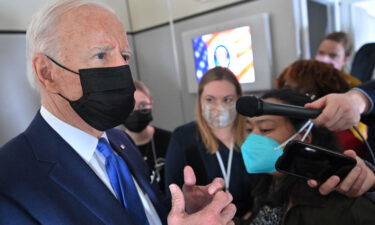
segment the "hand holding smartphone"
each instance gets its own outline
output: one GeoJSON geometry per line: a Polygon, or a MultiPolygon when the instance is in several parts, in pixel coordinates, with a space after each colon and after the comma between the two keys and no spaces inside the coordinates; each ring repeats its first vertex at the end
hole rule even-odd
{"type": "Polygon", "coordinates": [[[275,167],[280,172],[304,178],[316,180],[321,183],[325,181],[333,175],[338,175],[342,181],[356,165],[356,160],[350,157],[344,155],[321,147],[308,144],[298,141],[290,141],[284,149],[283,155],[278,160],[275,167]]]}

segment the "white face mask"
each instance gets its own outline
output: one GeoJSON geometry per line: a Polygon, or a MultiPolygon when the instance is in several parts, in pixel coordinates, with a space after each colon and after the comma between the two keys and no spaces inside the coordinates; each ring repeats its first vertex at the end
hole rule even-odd
{"type": "Polygon", "coordinates": [[[237,114],[234,104],[228,108],[221,105],[221,104],[217,107],[213,107],[212,105],[208,104],[203,104],[202,107],[203,116],[207,123],[213,127],[217,128],[221,128],[226,127],[233,123],[237,114]]]}

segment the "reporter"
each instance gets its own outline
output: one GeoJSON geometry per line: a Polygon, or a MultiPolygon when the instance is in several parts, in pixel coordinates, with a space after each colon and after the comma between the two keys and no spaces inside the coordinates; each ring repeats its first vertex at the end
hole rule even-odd
{"type": "MultiPolygon", "coordinates": [[[[314,60],[298,60],[285,69],[276,80],[276,87],[280,88],[284,88],[288,87],[301,93],[306,93],[314,99],[317,99],[332,93],[344,93],[350,90],[349,84],[345,79],[344,73],[336,69],[331,65],[314,60]]],[[[366,146],[362,139],[354,129],[346,129],[344,130],[335,132],[339,142],[342,151],[349,149],[353,149],[361,157],[366,157],[366,146]]],[[[362,135],[367,135],[367,127],[362,123],[358,123],[357,125],[362,135]]]]}
{"type": "MultiPolygon", "coordinates": [[[[374,129],[375,119],[375,111],[373,106],[373,102],[375,99],[375,81],[369,81],[343,94],[331,94],[326,96],[311,103],[306,104],[305,107],[312,108],[323,109],[322,113],[312,122],[317,125],[326,127],[332,131],[342,130],[351,127],[361,119],[369,126],[368,140],[371,147],[375,146],[373,143],[375,135],[374,129]]],[[[319,192],[322,194],[327,194],[334,191],[338,191],[348,196],[360,196],[367,192],[372,188],[375,188],[375,185],[371,183],[373,179],[375,168],[371,165],[364,163],[363,160],[353,154],[352,151],[346,151],[345,154],[356,158],[358,164],[348,176],[341,182],[338,177],[334,176],[330,178],[319,187],[319,192]]],[[[309,181],[309,185],[312,187],[318,187],[316,181],[309,181]]],[[[369,197],[375,201],[375,195],[373,198],[372,193],[368,193],[369,197]]]]}
{"type": "Polygon", "coordinates": [[[242,94],[241,86],[233,73],[229,69],[222,67],[216,67],[207,71],[199,83],[196,108],[196,121],[185,124],[175,129],[173,133],[167,150],[165,168],[165,174],[166,188],[172,183],[182,186],[183,182],[182,172],[185,165],[191,165],[197,175],[197,183],[204,185],[219,177],[224,178],[226,188],[233,196],[233,202],[237,208],[236,216],[241,217],[251,210],[251,204],[252,200],[247,193],[251,190],[252,182],[251,175],[247,174],[240,154],[239,147],[242,143],[246,135],[244,117],[238,114],[235,110],[235,102],[242,94]]]}
{"type": "Polygon", "coordinates": [[[324,37],[321,41],[316,54],[315,59],[319,61],[331,64],[338,70],[344,70],[345,65],[350,61],[350,57],[353,47],[352,42],[347,33],[343,32],[333,32],[324,37]]]}
{"type": "MultiPolygon", "coordinates": [[[[295,139],[330,149],[334,151],[338,151],[338,147],[333,134],[325,128],[316,126],[311,129],[311,134],[307,128],[301,128],[307,122],[304,120],[280,116],[265,115],[257,117],[248,118],[248,128],[251,133],[246,139],[241,148],[242,155],[248,172],[253,173],[260,173],[252,194],[255,198],[254,209],[250,219],[246,224],[250,225],[267,224],[278,224],[287,225],[302,224],[306,225],[311,224],[349,224],[375,224],[375,206],[367,199],[363,197],[353,198],[349,198],[336,192],[323,196],[316,190],[308,187],[305,180],[289,175],[281,173],[276,171],[275,166],[276,161],[282,153],[281,147],[291,140],[295,139]]],[[[264,95],[263,99],[271,102],[298,105],[302,106],[311,100],[306,96],[287,89],[272,90],[264,95]]]]}
{"type": "Polygon", "coordinates": [[[344,32],[332,32],[323,38],[321,41],[315,56],[315,60],[329,64],[331,64],[337,69],[343,72],[344,76],[350,87],[354,87],[362,83],[361,81],[354,77],[344,72],[345,67],[350,60],[350,56],[353,48],[352,41],[348,34],[344,32]]]}

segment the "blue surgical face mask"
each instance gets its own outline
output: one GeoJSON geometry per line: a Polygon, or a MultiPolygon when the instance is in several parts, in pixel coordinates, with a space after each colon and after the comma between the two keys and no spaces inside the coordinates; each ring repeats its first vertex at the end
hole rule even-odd
{"type": "Polygon", "coordinates": [[[272,139],[267,137],[252,133],[252,134],[248,135],[244,143],[242,144],[241,149],[242,156],[245,164],[246,169],[248,173],[271,173],[276,172],[275,165],[277,159],[281,156],[283,152],[281,149],[277,149],[279,143],[272,139]]]}
{"type": "Polygon", "coordinates": [[[290,141],[294,139],[302,132],[307,128],[305,133],[301,140],[301,142],[305,140],[313,125],[311,121],[307,121],[300,129],[300,130],[284,142],[280,144],[273,139],[268,137],[252,133],[253,134],[248,135],[241,147],[241,151],[245,166],[248,173],[256,174],[257,173],[273,173],[277,171],[275,167],[276,162],[283,152],[282,148],[290,141]]]}

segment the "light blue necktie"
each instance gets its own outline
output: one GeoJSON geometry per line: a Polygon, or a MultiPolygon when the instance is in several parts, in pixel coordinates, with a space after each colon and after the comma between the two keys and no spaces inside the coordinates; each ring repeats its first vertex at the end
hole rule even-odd
{"type": "Polygon", "coordinates": [[[145,211],[138,193],[137,189],[133,180],[130,172],[126,164],[122,158],[115,154],[113,150],[108,142],[105,138],[100,138],[98,144],[97,148],[105,158],[105,165],[108,176],[110,180],[111,185],[118,199],[123,205],[125,209],[129,214],[133,220],[135,224],[140,225],[149,225],[149,223],[146,216],[145,211]]]}

